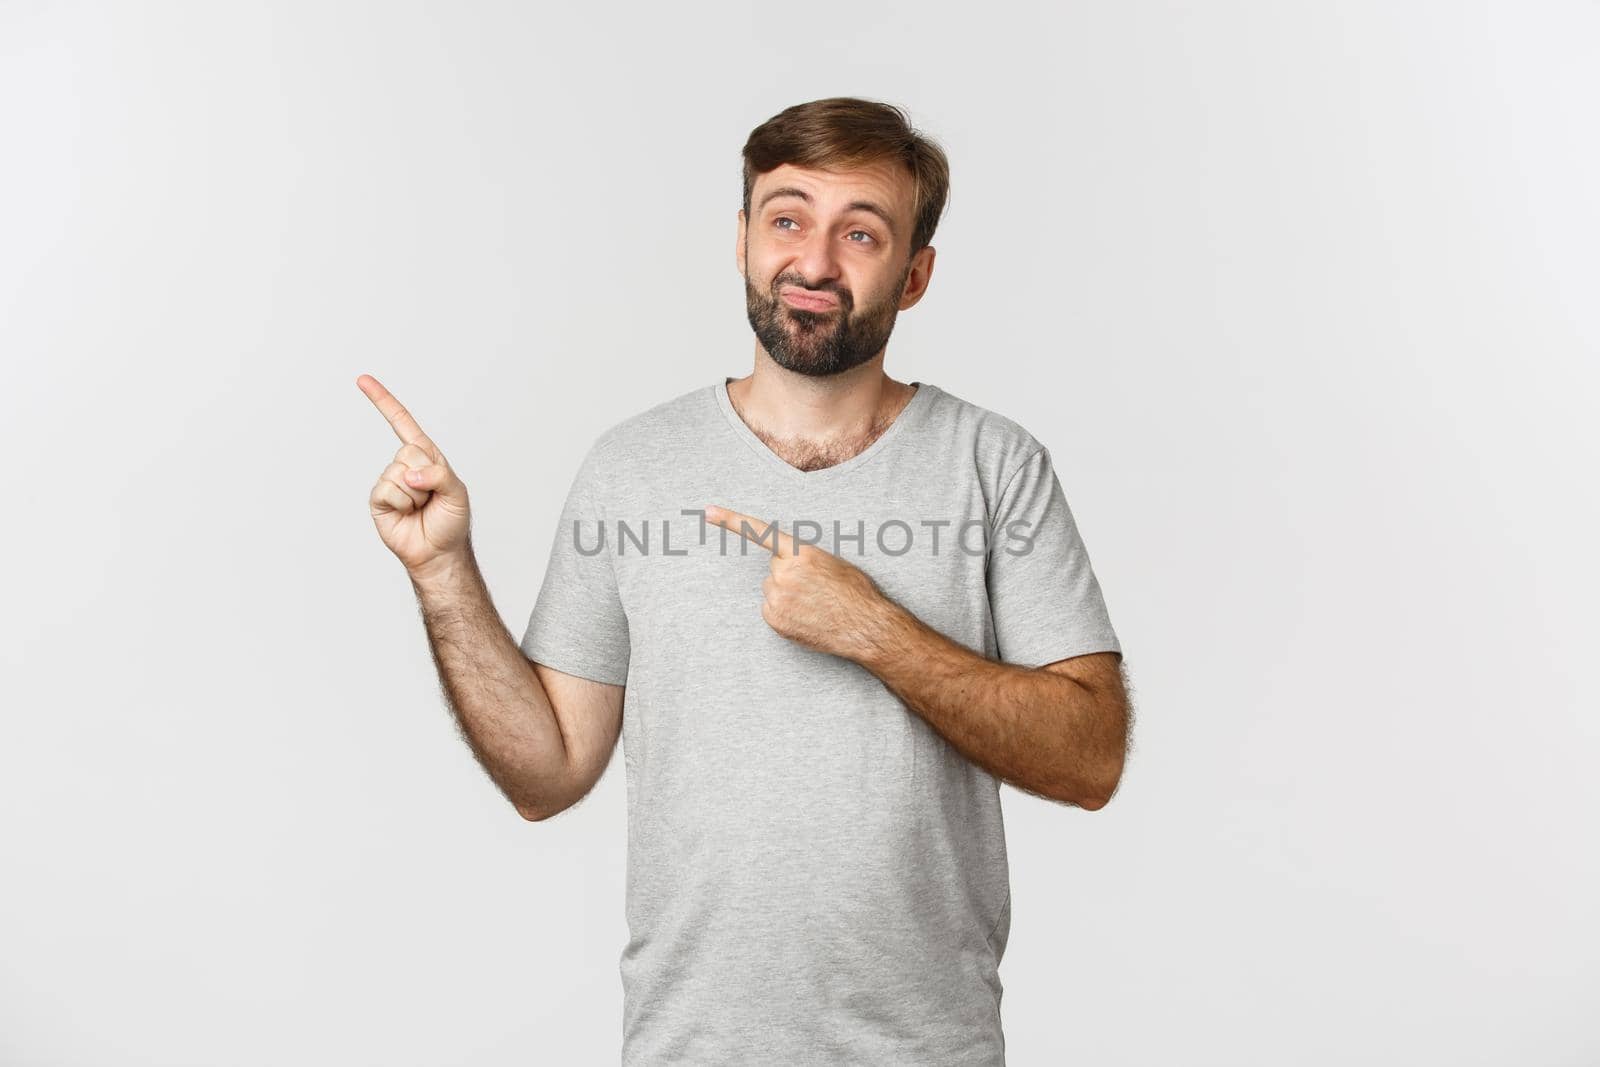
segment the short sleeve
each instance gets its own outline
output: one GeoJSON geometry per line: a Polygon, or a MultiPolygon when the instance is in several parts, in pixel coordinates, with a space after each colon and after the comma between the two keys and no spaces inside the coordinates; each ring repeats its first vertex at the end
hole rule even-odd
{"type": "Polygon", "coordinates": [[[613,559],[614,549],[604,525],[602,447],[598,442],[586,455],[569,489],[551,545],[546,572],[519,648],[529,659],[564,673],[616,685],[626,684],[630,655],[628,623],[620,600],[613,559]]]}
{"type": "Polygon", "coordinates": [[[1074,656],[1103,651],[1122,652],[1089,557],[1047,450],[1041,446],[1010,476],[997,503],[988,561],[988,593],[1000,661],[1034,668],[1074,656]]]}

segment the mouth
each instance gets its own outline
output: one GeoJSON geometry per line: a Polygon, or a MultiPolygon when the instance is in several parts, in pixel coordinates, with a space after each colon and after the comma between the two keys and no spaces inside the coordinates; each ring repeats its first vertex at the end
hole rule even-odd
{"type": "Polygon", "coordinates": [[[810,311],[830,311],[839,307],[839,300],[834,294],[813,292],[793,287],[786,287],[779,292],[785,302],[794,308],[810,311]]]}

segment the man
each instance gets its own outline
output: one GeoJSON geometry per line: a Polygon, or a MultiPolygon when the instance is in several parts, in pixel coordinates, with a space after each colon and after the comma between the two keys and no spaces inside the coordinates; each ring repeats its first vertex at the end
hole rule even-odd
{"type": "Polygon", "coordinates": [[[405,442],[370,496],[378,531],[410,572],[448,698],[478,759],[525,818],[541,821],[574,805],[599,780],[622,733],[628,796],[627,944],[622,953],[625,1064],[1004,1064],[998,967],[1010,929],[1010,894],[998,782],[1093,811],[1106,804],[1120,781],[1129,719],[1118,639],[1047,449],[1017,424],[925,382],[889,379],[882,364],[896,314],[922,299],[935,261],[930,241],[947,196],[946,157],[889,105],[840,97],[787,108],[750,134],[736,252],[756,341],[753,374],[696,388],[612,426],[588,450],[566,500],[541,589],[519,648],[498,618],[469,547],[467,492],[435,444],[375,379],[357,379],[405,442]]]}

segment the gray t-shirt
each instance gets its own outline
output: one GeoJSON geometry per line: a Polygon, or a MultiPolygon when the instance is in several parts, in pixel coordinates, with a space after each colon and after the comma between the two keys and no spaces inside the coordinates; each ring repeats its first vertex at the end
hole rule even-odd
{"type": "Polygon", "coordinates": [[[530,659],[570,674],[626,686],[622,729],[628,815],[622,1064],[1004,1064],[998,968],[1010,931],[1010,891],[998,780],[960,753],[859,664],[796,644],[773,631],[760,613],[770,548],[705,522],[699,510],[712,503],[770,522],[859,566],[892,598],[940,633],[990,658],[1031,668],[1088,652],[1122,651],[1048,451],[1017,423],[924,382],[885,432],[861,453],[835,466],[805,473],[782,460],[736,414],[723,379],[624,419],[593,442],[572,484],[521,648],[530,659]]]}

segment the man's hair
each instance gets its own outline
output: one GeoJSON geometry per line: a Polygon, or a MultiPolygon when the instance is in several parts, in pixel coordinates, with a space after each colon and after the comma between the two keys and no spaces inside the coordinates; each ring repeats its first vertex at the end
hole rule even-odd
{"type": "Polygon", "coordinates": [[[843,169],[884,161],[898,163],[914,180],[912,255],[929,244],[948,200],[949,172],[947,157],[938,144],[911,127],[906,111],[894,105],[852,97],[831,97],[788,107],[752,130],[743,149],[743,209],[749,218],[752,193],[758,174],[765,174],[784,164],[819,169],[843,169]]]}

